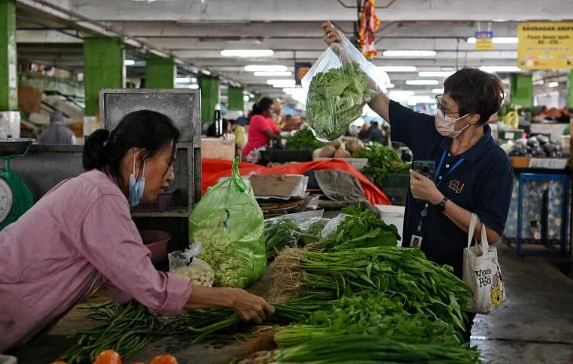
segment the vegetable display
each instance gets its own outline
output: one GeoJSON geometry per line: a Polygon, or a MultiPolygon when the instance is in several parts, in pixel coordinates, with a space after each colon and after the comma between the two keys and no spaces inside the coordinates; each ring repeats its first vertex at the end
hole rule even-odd
{"type": "Polygon", "coordinates": [[[331,141],[335,140],[346,133],[351,123],[362,115],[363,106],[376,94],[369,89],[366,79],[366,76],[357,62],[348,62],[337,68],[332,68],[325,72],[316,73],[310,82],[306,106],[308,123],[315,132],[318,139],[331,141]]]}
{"type": "Polygon", "coordinates": [[[194,208],[189,218],[189,233],[190,243],[201,242],[202,250],[198,257],[206,262],[215,272],[214,285],[241,288],[245,287],[261,277],[266,267],[266,256],[263,238],[263,214],[254,196],[250,183],[242,178],[238,171],[238,157],[234,162],[232,176],[209,189],[198,204],[194,208]]]}
{"type": "Polygon", "coordinates": [[[302,129],[297,131],[294,135],[287,138],[286,141],[286,148],[291,149],[317,149],[322,147],[325,144],[315,138],[313,131],[307,128],[302,129]]]}
{"type": "Polygon", "coordinates": [[[408,173],[410,166],[402,161],[401,157],[394,149],[377,144],[373,144],[373,145],[359,149],[353,156],[356,158],[367,158],[368,160],[366,166],[362,169],[362,173],[371,179],[373,183],[380,186],[382,185],[382,181],[388,174],[399,173],[408,173]]]}

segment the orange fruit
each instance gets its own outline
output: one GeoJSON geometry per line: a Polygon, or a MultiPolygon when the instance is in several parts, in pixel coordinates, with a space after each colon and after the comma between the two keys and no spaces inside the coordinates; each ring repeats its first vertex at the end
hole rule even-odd
{"type": "Polygon", "coordinates": [[[116,352],[112,350],[106,350],[102,352],[101,352],[92,364],[122,364],[122,360],[119,354],[116,352]]]}
{"type": "Polygon", "coordinates": [[[149,364],[178,364],[177,359],[171,355],[163,354],[165,355],[160,355],[155,357],[149,364]]]}

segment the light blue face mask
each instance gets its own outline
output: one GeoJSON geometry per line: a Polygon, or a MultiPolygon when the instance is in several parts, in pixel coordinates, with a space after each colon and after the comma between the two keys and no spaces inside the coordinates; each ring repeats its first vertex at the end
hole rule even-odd
{"type": "Polygon", "coordinates": [[[135,156],[134,154],[133,166],[133,170],[130,176],[129,185],[129,195],[128,200],[131,207],[137,206],[140,202],[142,198],[144,193],[145,183],[145,159],[143,162],[143,169],[142,176],[140,180],[136,181],[135,176],[135,156]]]}

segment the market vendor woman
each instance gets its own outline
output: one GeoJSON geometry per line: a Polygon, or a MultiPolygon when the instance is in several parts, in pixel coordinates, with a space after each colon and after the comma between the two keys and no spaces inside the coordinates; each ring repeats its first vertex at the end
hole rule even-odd
{"type": "Polygon", "coordinates": [[[130,214],[130,205],[135,206],[141,201],[154,201],[174,178],[173,164],[179,132],[168,117],[159,113],[144,110],[128,114],[113,131],[98,130],[86,140],[83,153],[83,164],[87,172],[57,185],[23,216],[0,232],[0,353],[12,347],[25,343],[47,330],[77,303],[86,298],[93,289],[104,284],[113,298],[122,303],[134,299],[161,315],[176,315],[185,308],[229,307],[246,320],[260,322],[275,310],[263,299],[239,289],[192,286],[186,281],[167,273],[157,271],[151,263],[150,252],[144,245],[130,214]]]}
{"type": "MultiPolygon", "coordinates": [[[[487,122],[500,108],[503,100],[503,85],[497,76],[476,69],[465,68],[451,75],[444,81],[444,94],[436,98],[438,111],[435,116],[418,113],[391,100],[381,92],[369,102],[371,108],[391,124],[392,140],[404,143],[413,151],[413,160],[434,161],[436,168],[435,180],[431,180],[414,171],[410,170],[410,192],[407,199],[404,227],[403,247],[417,242],[429,259],[440,265],[445,264],[452,266],[456,275],[462,278],[463,251],[466,246],[471,213],[476,213],[480,220],[475,232],[476,239],[481,236],[481,222],[486,225],[488,241],[493,244],[499,241],[504,229],[509,209],[513,182],[513,171],[508,156],[495,142],[487,122]]],[[[323,26],[325,33],[324,38],[327,43],[340,42],[340,36],[328,21],[323,26]]]]}

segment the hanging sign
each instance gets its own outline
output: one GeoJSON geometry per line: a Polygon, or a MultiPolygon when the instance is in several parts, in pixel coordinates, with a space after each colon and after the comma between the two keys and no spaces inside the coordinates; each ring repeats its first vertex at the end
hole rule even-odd
{"type": "Polygon", "coordinates": [[[301,81],[308,72],[312,66],[312,62],[295,62],[295,80],[297,85],[301,85],[301,81]]]}
{"type": "Polygon", "coordinates": [[[519,23],[518,28],[518,39],[519,37],[518,49],[517,66],[522,69],[573,69],[573,22],[546,22],[542,23],[519,23]]]}
{"type": "Polygon", "coordinates": [[[475,45],[475,49],[479,51],[485,51],[494,50],[493,40],[494,34],[492,31],[476,31],[475,34],[476,41],[475,45]]]}

